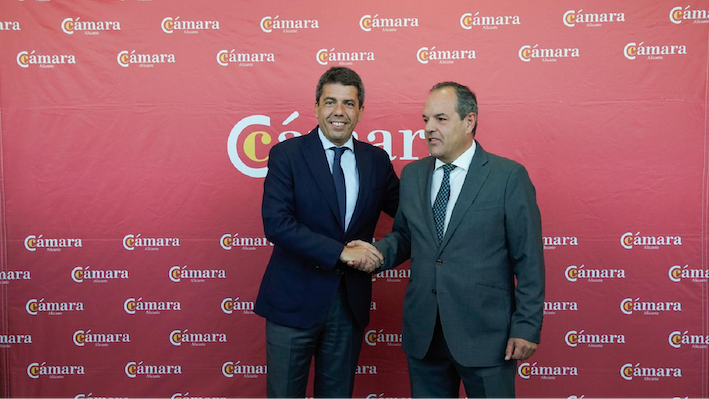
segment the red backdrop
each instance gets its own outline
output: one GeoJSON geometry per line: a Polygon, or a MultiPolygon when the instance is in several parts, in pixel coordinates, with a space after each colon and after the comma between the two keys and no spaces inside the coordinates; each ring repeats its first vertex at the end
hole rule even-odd
{"type": "MultiPolygon", "coordinates": [[[[448,1],[435,5],[400,0],[323,4],[280,1],[203,2],[194,0],[112,1],[3,0],[0,4],[0,121],[1,145],[0,396],[26,397],[256,397],[265,395],[264,321],[251,311],[271,247],[263,235],[260,206],[268,149],[280,139],[308,132],[316,123],[313,110],[315,82],[329,66],[346,65],[358,71],[366,84],[366,112],[356,131],[360,139],[387,149],[398,172],[407,162],[427,156],[420,115],[427,90],[439,80],[456,80],[476,90],[480,104],[478,139],[485,149],[525,164],[535,184],[543,217],[547,268],[547,308],[540,351],[517,369],[519,397],[709,397],[709,240],[709,168],[707,158],[707,112],[709,0],[519,2],[515,1],[448,1]]],[[[360,397],[409,397],[405,358],[400,348],[401,305],[409,271],[407,266],[375,276],[371,317],[354,394],[360,397]]],[[[382,238],[392,223],[384,217],[376,235],[382,238]]]]}

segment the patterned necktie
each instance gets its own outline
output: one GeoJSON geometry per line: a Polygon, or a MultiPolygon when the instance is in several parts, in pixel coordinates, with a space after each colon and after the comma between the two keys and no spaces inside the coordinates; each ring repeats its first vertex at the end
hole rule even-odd
{"type": "Polygon", "coordinates": [[[438,239],[438,243],[440,244],[444,235],[445,221],[447,207],[450,195],[450,172],[457,166],[450,164],[445,164],[443,167],[444,174],[443,179],[432,208],[438,239]]]}
{"type": "Polygon", "coordinates": [[[345,227],[346,203],[346,194],[345,177],[341,165],[341,155],[349,148],[345,147],[331,147],[334,151],[335,157],[334,155],[333,169],[332,173],[336,191],[338,203],[340,220],[344,231],[345,227]]]}

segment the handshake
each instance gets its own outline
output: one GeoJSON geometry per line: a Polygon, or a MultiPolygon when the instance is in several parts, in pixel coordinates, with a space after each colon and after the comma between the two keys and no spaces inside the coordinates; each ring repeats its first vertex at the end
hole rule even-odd
{"type": "Polygon", "coordinates": [[[347,243],[342,252],[339,259],[348,266],[367,273],[371,273],[382,265],[384,258],[380,251],[370,243],[360,240],[354,240],[347,243]]]}

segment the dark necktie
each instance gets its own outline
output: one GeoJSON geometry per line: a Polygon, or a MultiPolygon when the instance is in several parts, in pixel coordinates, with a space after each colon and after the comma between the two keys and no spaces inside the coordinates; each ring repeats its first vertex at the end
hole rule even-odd
{"type": "Polygon", "coordinates": [[[345,177],[341,165],[341,160],[342,154],[349,148],[345,147],[331,147],[334,151],[334,156],[333,169],[332,173],[336,191],[338,203],[340,218],[343,228],[343,230],[346,230],[345,226],[346,204],[346,194],[345,177]]]}
{"type": "Polygon", "coordinates": [[[450,164],[445,164],[443,167],[444,174],[443,179],[432,208],[438,239],[438,243],[440,244],[444,235],[445,221],[447,207],[450,195],[450,172],[457,166],[450,164]]]}

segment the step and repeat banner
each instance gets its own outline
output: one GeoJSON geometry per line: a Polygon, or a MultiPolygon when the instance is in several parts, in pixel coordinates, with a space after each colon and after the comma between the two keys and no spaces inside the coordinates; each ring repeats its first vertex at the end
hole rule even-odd
{"type": "MultiPolygon", "coordinates": [[[[329,3],[283,1],[112,0],[106,1],[4,0],[0,3],[0,213],[2,239],[0,245],[0,397],[258,397],[266,395],[264,320],[253,313],[253,304],[272,246],[263,233],[260,208],[269,149],[276,143],[309,132],[316,124],[313,98],[318,77],[331,66],[350,66],[362,76],[366,87],[365,113],[356,130],[357,138],[387,150],[398,173],[408,163],[427,156],[421,113],[430,86],[447,79],[466,84],[477,93],[480,105],[477,139],[486,150],[522,162],[530,172],[542,211],[547,283],[542,342],[536,355],[518,365],[517,396],[572,398],[615,397],[699,398],[709,396],[709,174],[707,134],[709,1],[445,1],[435,5],[402,0],[329,3]]],[[[406,265],[373,276],[372,321],[367,328],[355,388],[356,397],[395,398],[410,396],[405,358],[401,350],[401,305],[411,269],[406,265]]],[[[379,239],[390,230],[392,219],[384,216],[376,232],[379,239]]]]}

